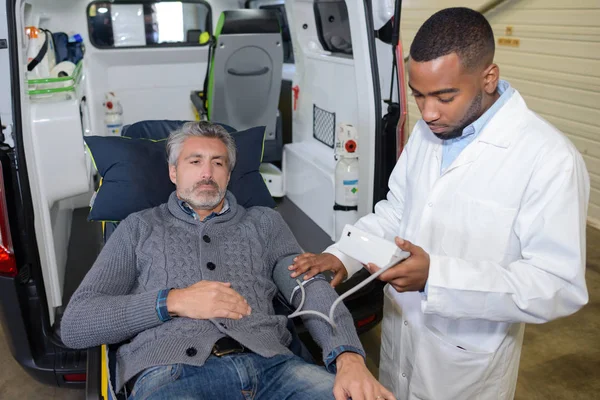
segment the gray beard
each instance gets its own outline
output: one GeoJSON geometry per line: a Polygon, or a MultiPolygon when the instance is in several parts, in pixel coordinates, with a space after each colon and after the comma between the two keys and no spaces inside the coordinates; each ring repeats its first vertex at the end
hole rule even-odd
{"type": "Polygon", "coordinates": [[[209,210],[213,209],[222,201],[226,194],[226,189],[222,189],[215,185],[216,187],[214,191],[205,191],[200,195],[196,195],[194,192],[196,185],[191,189],[187,189],[181,192],[178,192],[178,197],[189,205],[194,209],[209,210]]]}

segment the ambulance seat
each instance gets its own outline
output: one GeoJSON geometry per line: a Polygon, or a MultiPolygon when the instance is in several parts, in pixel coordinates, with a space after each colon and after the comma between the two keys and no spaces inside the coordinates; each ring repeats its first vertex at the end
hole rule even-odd
{"type": "MultiPolygon", "coordinates": [[[[282,151],[282,134],[278,108],[281,85],[283,60],[283,44],[277,14],[268,10],[240,9],[224,11],[220,16],[210,48],[208,69],[202,94],[202,105],[204,109],[200,114],[205,114],[209,121],[217,121],[233,126],[241,130],[256,126],[266,126],[263,162],[281,161],[282,151]]],[[[191,97],[198,96],[194,92],[191,97]]]]}
{"type": "MultiPolygon", "coordinates": [[[[166,139],[171,131],[178,129],[183,124],[188,121],[152,120],[142,121],[133,124],[124,126],[122,132],[123,136],[134,139],[148,139],[154,141],[160,141],[166,139]]],[[[125,400],[123,393],[115,393],[113,389],[115,380],[116,358],[116,352],[120,344],[114,344],[112,345],[103,345],[101,350],[102,358],[101,364],[102,375],[101,388],[106,400],[125,400]]],[[[299,336],[293,320],[290,319],[286,325],[292,336],[292,341],[288,348],[295,354],[310,363],[316,363],[310,352],[301,340],[299,336]]],[[[279,315],[288,315],[294,311],[283,296],[284,295],[278,294],[273,301],[275,313],[279,315]]],[[[118,225],[119,221],[103,221],[103,239],[105,244],[118,225]]],[[[221,124],[228,132],[235,132],[236,129],[225,124],[221,124]]],[[[270,204],[265,203],[259,205],[268,206],[270,204]]],[[[238,149],[238,152],[243,151],[243,149],[238,149]]],[[[165,174],[169,173],[165,169],[165,174]]]]}

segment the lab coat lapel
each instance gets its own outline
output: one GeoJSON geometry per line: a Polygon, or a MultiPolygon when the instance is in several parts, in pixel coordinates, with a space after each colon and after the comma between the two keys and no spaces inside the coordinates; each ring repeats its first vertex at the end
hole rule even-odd
{"type": "Polygon", "coordinates": [[[469,165],[475,161],[481,154],[487,146],[487,144],[478,140],[476,140],[469,144],[452,163],[442,175],[442,176],[458,168],[469,165]]]}
{"type": "Polygon", "coordinates": [[[476,139],[466,147],[442,175],[444,175],[458,168],[472,164],[483,153],[487,146],[491,145],[499,148],[508,149],[511,143],[514,139],[514,135],[519,131],[519,125],[514,121],[520,121],[522,118],[517,118],[515,114],[522,112],[525,108],[525,102],[516,90],[507,102],[490,120],[476,139]]]}

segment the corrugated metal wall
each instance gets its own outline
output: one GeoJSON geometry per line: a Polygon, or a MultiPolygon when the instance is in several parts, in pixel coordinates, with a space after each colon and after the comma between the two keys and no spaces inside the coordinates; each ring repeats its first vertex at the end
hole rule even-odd
{"type": "MultiPolygon", "coordinates": [[[[524,97],[529,107],[566,134],[582,153],[590,173],[591,188],[589,215],[590,223],[600,228],[600,0],[509,0],[485,15],[493,27],[496,40],[496,63],[500,66],[501,77],[509,81],[524,97]]],[[[403,2],[401,34],[406,56],[413,38],[420,25],[433,13],[445,7],[462,6],[478,9],[491,2],[478,0],[457,1],[415,0],[403,2]]],[[[410,97],[408,129],[412,128],[420,116],[414,100],[410,97]]]]}

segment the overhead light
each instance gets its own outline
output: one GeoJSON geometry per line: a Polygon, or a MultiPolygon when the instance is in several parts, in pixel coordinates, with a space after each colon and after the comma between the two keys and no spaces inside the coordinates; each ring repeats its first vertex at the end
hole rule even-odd
{"type": "Polygon", "coordinates": [[[103,14],[108,12],[108,8],[106,7],[102,7],[98,8],[98,13],[99,13],[103,14]]]}

